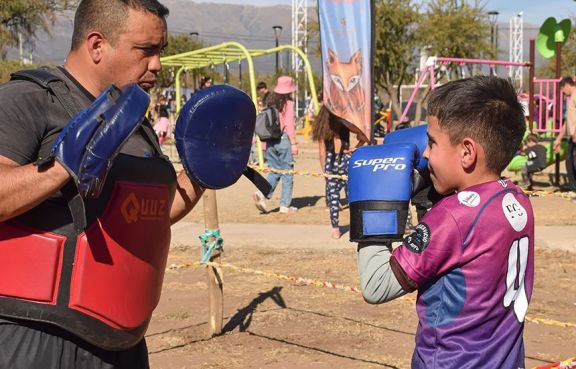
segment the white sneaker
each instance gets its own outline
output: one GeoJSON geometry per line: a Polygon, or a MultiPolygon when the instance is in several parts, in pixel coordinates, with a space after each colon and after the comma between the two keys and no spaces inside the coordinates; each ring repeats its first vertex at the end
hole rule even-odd
{"type": "Polygon", "coordinates": [[[259,191],[255,191],[252,196],[255,203],[256,208],[260,211],[264,213],[267,213],[267,207],[264,195],[259,191]]]}
{"type": "Polygon", "coordinates": [[[298,211],[299,210],[295,207],[288,207],[280,206],[279,212],[282,213],[294,213],[298,211]]]}

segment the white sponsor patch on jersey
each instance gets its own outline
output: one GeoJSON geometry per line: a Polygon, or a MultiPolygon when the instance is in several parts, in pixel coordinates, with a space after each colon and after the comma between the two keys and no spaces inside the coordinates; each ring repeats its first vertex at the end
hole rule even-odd
{"type": "Polygon", "coordinates": [[[479,205],[481,200],[480,196],[478,193],[471,191],[464,191],[458,193],[458,197],[459,203],[471,208],[479,205]]]}
{"type": "Polygon", "coordinates": [[[519,232],[524,229],[526,225],[528,220],[528,216],[526,211],[524,207],[519,203],[512,193],[508,193],[503,197],[502,204],[502,208],[505,215],[507,219],[515,231],[519,232]]]}

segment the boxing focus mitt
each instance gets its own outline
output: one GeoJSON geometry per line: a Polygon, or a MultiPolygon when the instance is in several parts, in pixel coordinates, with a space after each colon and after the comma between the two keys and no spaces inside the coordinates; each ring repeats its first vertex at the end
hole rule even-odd
{"type": "Polygon", "coordinates": [[[149,104],[149,95],[136,84],[131,84],[121,90],[112,85],[102,92],[90,106],[72,118],[56,139],[48,157],[39,159],[37,165],[41,166],[52,161],[56,160],[64,166],[73,179],[82,197],[98,197],[101,192],[111,165],[124,143],[142,122],[149,104]]]}
{"type": "Polygon", "coordinates": [[[224,188],[234,184],[247,169],[251,146],[254,133],[256,113],[254,104],[248,95],[236,88],[228,85],[217,85],[200,90],[194,94],[181,110],[177,120],[175,130],[176,146],[186,173],[191,179],[205,188],[218,189],[224,188]]]}

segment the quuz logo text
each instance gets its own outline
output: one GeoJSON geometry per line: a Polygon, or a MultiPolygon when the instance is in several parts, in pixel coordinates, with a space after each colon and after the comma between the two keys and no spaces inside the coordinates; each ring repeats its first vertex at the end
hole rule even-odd
{"type": "Polygon", "coordinates": [[[380,170],[384,171],[389,170],[396,170],[401,171],[406,169],[405,157],[387,157],[385,158],[367,159],[363,159],[355,160],[353,164],[353,168],[359,168],[365,166],[372,166],[372,173],[380,170]]]}

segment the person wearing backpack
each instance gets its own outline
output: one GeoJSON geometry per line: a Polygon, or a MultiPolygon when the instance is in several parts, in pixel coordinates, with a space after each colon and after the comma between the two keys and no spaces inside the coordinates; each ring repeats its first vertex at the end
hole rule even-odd
{"type": "MultiPolygon", "coordinates": [[[[295,130],[294,104],[291,95],[296,89],[294,81],[290,76],[280,76],[272,93],[267,101],[269,107],[273,107],[277,109],[279,122],[282,133],[280,138],[267,140],[266,143],[265,159],[270,167],[274,169],[285,171],[293,170],[294,166],[294,156],[298,154],[298,149],[295,130]]],[[[265,213],[268,211],[266,199],[270,199],[278,183],[282,180],[282,190],[279,211],[281,213],[293,213],[297,211],[296,207],[291,206],[293,190],[293,174],[281,174],[272,172],[267,175],[267,181],[271,184],[272,188],[267,198],[259,191],[255,192],[253,196],[257,209],[265,213]]]]}

